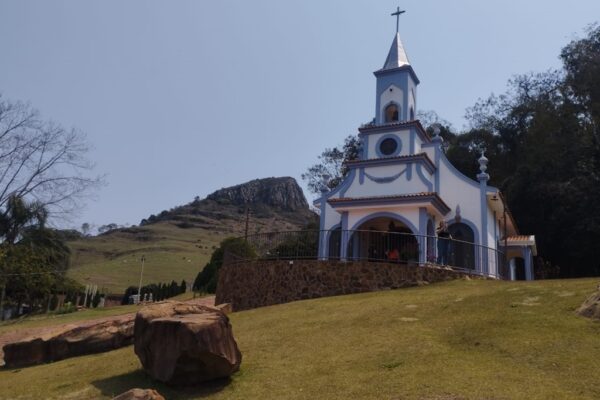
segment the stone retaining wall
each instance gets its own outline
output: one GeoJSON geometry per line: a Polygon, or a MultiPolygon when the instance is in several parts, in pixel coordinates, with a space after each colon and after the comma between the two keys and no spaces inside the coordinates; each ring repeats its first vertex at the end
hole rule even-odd
{"type": "MultiPolygon", "coordinates": [[[[240,263],[226,264],[220,269],[215,304],[231,303],[233,311],[237,311],[305,299],[400,288],[461,278],[469,274],[432,266],[422,267],[412,264],[396,264],[364,261],[354,262],[303,260],[259,260],[240,263]]],[[[482,278],[478,275],[470,275],[474,278],[482,278]]]]}

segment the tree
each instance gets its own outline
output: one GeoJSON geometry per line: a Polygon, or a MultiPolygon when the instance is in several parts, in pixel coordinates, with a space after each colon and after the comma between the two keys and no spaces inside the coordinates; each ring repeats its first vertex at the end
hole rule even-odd
{"type": "MultiPolygon", "coordinates": [[[[477,154],[460,149],[474,147],[479,139],[486,146],[492,185],[499,187],[505,194],[512,212],[523,231],[536,233],[539,252],[547,259],[535,263],[553,271],[559,265],[562,277],[600,274],[599,252],[597,244],[600,239],[600,145],[598,128],[600,121],[600,57],[600,29],[597,25],[588,29],[586,38],[573,41],[562,50],[563,70],[518,76],[509,81],[509,90],[504,95],[491,97],[476,104],[468,113],[473,129],[449,145],[448,156],[462,172],[475,166],[477,154]]],[[[472,176],[473,170],[465,172],[472,176]]]]}
{"type": "Polygon", "coordinates": [[[26,199],[33,199],[51,215],[59,215],[66,217],[78,208],[82,199],[94,188],[102,183],[102,178],[89,176],[93,166],[87,159],[88,148],[84,134],[75,129],[66,129],[56,123],[42,120],[38,112],[29,105],[21,102],[11,102],[0,97],[0,209],[5,209],[10,198],[15,197],[26,199]]]}
{"type": "Polygon", "coordinates": [[[360,140],[355,136],[347,136],[341,149],[337,147],[331,148],[327,148],[318,156],[319,162],[308,168],[306,172],[301,175],[302,179],[306,181],[309,190],[314,193],[320,193],[323,183],[323,178],[325,175],[329,177],[327,184],[328,188],[332,189],[339,185],[347,174],[348,169],[345,163],[359,158],[361,147],[360,140]]]}
{"type": "Polygon", "coordinates": [[[28,203],[21,198],[13,195],[8,198],[4,211],[0,216],[0,270],[0,316],[2,316],[6,297],[14,300],[19,304],[27,300],[32,307],[35,302],[45,298],[49,300],[50,292],[64,279],[64,275],[69,265],[70,251],[58,233],[45,227],[48,214],[42,205],[36,202],[28,203]]]}
{"type": "Polygon", "coordinates": [[[218,272],[223,264],[225,254],[227,253],[236,257],[251,259],[256,257],[256,253],[250,244],[242,238],[227,238],[220,243],[219,247],[214,250],[210,260],[200,272],[196,276],[193,286],[193,291],[201,291],[215,294],[218,280],[218,272]]]}
{"type": "Polygon", "coordinates": [[[82,224],[81,228],[81,232],[82,232],[84,236],[88,236],[90,233],[91,227],[89,223],[86,222],[82,224]]]}

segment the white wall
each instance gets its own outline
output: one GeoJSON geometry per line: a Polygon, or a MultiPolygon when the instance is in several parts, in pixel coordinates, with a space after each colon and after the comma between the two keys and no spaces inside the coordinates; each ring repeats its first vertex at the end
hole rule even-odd
{"type": "MultiPolygon", "coordinates": [[[[359,182],[360,171],[356,170],[356,177],[352,185],[346,192],[345,197],[356,197],[383,196],[409,194],[429,191],[427,187],[419,177],[416,171],[416,163],[412,163],[412,176],[410,182],[407,178],[408,173],[404,172],[401,176],[394,181],[389,183],[379,183],[372,181],[369,177],[365,176],[362,186],[359,182]]],[[[392,165],[378,166],[365,168],[365,173],[377,178],[389,177],[397,174],[408,168],[408,163],[392,165]]],[[[431,175],[422,167],[425,176],[433,183],[431,175]]]]}

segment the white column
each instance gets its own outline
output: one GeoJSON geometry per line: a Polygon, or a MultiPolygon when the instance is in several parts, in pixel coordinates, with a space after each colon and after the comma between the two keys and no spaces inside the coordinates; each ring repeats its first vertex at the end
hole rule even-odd
{"type": "Polygon", "coordinates": [[[511,281],[515,281],[516,279],[516,262],[515,258],[511,258],[509,263],[510,273],[510,279],[511,281]]]}

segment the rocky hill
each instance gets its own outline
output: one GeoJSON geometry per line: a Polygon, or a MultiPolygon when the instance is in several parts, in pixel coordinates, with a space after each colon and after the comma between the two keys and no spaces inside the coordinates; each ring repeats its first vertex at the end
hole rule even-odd
{"type": "Polygon", "coordinates": [[[203,199],[197,198],[187,204],[166,210],[142,220],[139,227],[119,228],[94,237],[73,237],[69,242],[73,255],[70,276],[85,284],[97,284],[99,288],[111,293],[119,293],[129,286],[138,284],[140,277],[140,260],[143,254],[145,259],[144,282],[153,283],[185,280],[190,283],[198,272],[202,269],[221,240],[227,237],[244,235],[247,208],[249,212],[248,232],[252,234],[274,231],[298,230],[310,225],[317,227],[317,216],[310,210],[301,189],[292,177],[280,177],[253,180],[246,183],[218,190],[203,199]]]}
{"type": "Polygon", "coordinates": [[[261,225],[270,225],[272,230],[290,230],[302,228],[308,224],[316,222],[316,215],[310,210],[304,194],[294,178],[288,177],[278,177],[274,178],[256,179],[245,183],[215,191],[204,199],[197,198],[188,204],[164,211],[157,215],[152,215],[139,224],[143,226],[163,221],[173,221],[181,228],[201,227],[206,229],[230,226],[226,230],[232,232],[239,232],[239,222],[245,221],[247,211],[257,225],[253,231],[262,231],[261,225]]]}

